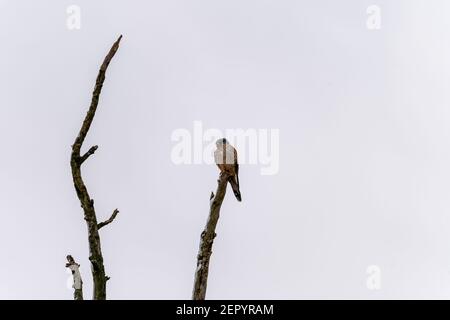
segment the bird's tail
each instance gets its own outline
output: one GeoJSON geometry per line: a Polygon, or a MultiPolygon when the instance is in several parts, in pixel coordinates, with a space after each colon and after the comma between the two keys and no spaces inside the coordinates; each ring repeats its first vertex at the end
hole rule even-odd
{"type": "Polygon", "coordinates": [[[237,176],[233,176],[229,178],[229,182],[231,186],[233,191],[236,198],[239,202],[242,200],[239,186],[239,180],[237,176]]]}

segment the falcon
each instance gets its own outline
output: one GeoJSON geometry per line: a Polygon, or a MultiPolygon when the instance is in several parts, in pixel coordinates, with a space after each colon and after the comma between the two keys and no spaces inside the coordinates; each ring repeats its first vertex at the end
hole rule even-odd
{"type": "Polygon", "coordinates": [[[235,148],[229,144],[225,138],[221,138],[216,141],[216,146],[217,148],[214,153],[215,162],[219,168],[221,172],[227,173],[229,177],[228,180],[231,186],[235,196],[238,201],[241,201],[241,195],[239,187],[239,180],[238,175],[239,167],[237,157],[237,152],[235,148]]]}

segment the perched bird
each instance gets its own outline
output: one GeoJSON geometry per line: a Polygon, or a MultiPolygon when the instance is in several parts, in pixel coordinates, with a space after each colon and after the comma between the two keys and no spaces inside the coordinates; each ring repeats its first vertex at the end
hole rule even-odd
{"type": "Polygon", "coordinates": [[[228,143],[228,142],[225,138],[221,138],[216,141],[216,146],[217,148],[214,153],[215,162],[219,168],[221,172],[226,172],[229,176],[228,181],[231,186],[235,196],[238,201],[241,201],[241,195],[239,187],[239,179],[238,174],[239,168],[236,149],[228,143]]]}

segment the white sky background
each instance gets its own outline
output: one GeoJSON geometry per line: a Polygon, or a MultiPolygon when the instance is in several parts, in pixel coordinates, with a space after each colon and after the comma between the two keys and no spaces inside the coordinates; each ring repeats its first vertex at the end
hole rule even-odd
{"type": "Polygon", "coordinates": [[[190,299],[200,234],[206,221],[210,191],[215,190],[218,171],[214,165],[174,165],[170,159],[172,131],[179,128],[192,129],[194,119],[202,121],[205,128],[280,129],[280,170],[276,176],[261,176],[259,165],[241,165],[240,178],[243,203],[236,202],[229,188],[219,223],[211,261],[207,299],[248,298],[450,298],[450,3],[446,1],[299,1],[186,0],[152,1],[0,1],[0,195],[0,299],[71,299],[73,292],[66,287],[65,255],[72,254],[81,265],[85,296],[90,299],[92,289],[85,222],[72,182],[69,162],[71,146],[87,110],[99,65],[119,33],[124,35],[120,49],[110,65],[95,120],[84,147],[99,144],[99,148],[82,169],[100,221],[108,218],[116,206],[121,211],[115,222],[100,231],[107,275],[109,299],[190,299]],[[375,3],[382,8],[381,31],[366,29],[366,8],[375,3]],[[66,8],[73,3],[81,7],[81,30],[69,31],[66,26],[66,8]],[[366,289],[366,268],[373,263],[381,268],[381,291],[366,289]]]}

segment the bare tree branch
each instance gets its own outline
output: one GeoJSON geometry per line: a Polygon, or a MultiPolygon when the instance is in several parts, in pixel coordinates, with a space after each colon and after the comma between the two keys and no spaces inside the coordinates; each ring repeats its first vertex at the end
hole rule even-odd
{"type": "Polygon", "coordinates": [[[209,214],[206,225],[202,233],[199,248],[199,252],[197,258],[197,267],[195,272],[195,276],[192,297],[193,300],[204,300],[206,293],[207,283],[209,268],[209,263],[212,252],[213,241],[216,235],[215,231],[218,220],[219,219],[221,206],[226,193],[227,184],[229,176],[224,172],[222,172],[219,177],[217,190],[215,195],[211,192],[210,201],[210,207],[209,214]]]}
{"type": "Polygon", "coordinates": [[[96,81],[90,106],[85,118],[83,124],[72,148],[79,156],[81,147],[87,134],[89,130],[97,108],[100,94],[102,89],[106,71],[111,61],[118,49],[122,35],[118,39],[113,45],[105,58],[100,68],[96,81]]]}
{"type": "Polygon", "coordinates": [[[74,258],[70,255],[66,257],[68,261],[65,266],[70,269],[73,276],[73,280],[74,296],[74,300],[83,300],[83,295],[82,286],[83,284],[81,276],[79,269],[80,265],[79,264],[75,262],[74,258]]]}
{"type": "Polygon", "coordinates": [[[114,221],[114,220],[119,212],[119,210],[117,209],[115,209],[112,214],[111,217],[107,220],[98,224],[98,229],[100,229],[105,226],[109,224],[114,221]]]}
{"type": "Polygon", "coordinates": [[[96,146],[93,146],[82,156],[81,157],[79,161],[80,161],[80,165],[81,164],[86,160],[93,154],[95,153],[95,152],[98,148],[97,144],[96,146]]]}
{"type": "Polygon", "coordinates": [[[105,79],[105,75],[107,68],[118,49],[121,37],[115,42],[106,56],[100,68],[95,85],[90,106],[78,135],[72,147],[71,160],[71,165],[73,180],[76,192],[84,212],[84,218],[87,224],[89,248],[90,252],[89,259],[91,263],[91,267],[94,284],[93,300],[102,300],[106,299],[106,282],[108,278],[105,274],[103,259],[96,215],[94,205],[94,201],[90,197],[81,175],[81,165],[89,156],[95,152],[96,148],[92,147],[82,158],[79,154],[83,143],[89,130],[96,112],[102,87],[105,79]]]}

